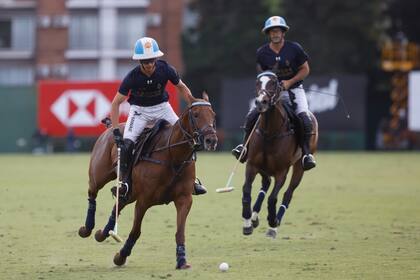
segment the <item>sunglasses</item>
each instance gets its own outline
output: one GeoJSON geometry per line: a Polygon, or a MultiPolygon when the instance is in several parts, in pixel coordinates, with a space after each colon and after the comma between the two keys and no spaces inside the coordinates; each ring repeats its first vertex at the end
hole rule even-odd
{"type": "Polygon", "coordinates": [[[145,60],[140,60],[140,63],[143,64],[154,64],[156,61],[156,59],[147,59],[145,60]]]}

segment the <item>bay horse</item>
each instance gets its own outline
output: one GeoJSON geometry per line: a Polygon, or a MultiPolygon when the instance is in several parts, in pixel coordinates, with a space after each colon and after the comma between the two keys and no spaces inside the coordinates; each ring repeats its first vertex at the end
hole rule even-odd
{"type": "MultiPolygon", "coordinates": [[[[192,195],[195,178],[195,152],[203,149],[215,151],[217,140],[215,122],[215,115],[206,93],[203,93],[203,99],[197,99],[191,96],[188,107],[181,115],[178,121],[172,126],[163,127],[151,141],[151,151],[146,158],[142,158],[132,169],[132,187],[128,199],[124,200],[120,199],[118,205],[118,215],[126,205],[136,201],[134,219],[131,231],[123,247],[114,257],[114,263],[119,266],[123,265],[130,254],[135,243],[140,236],[142,220],[147,210],[154,205],[167,204],[173,201],[177,212],[176,249],[176,269],[186,269],[190,267],[186,260],[185,239],[185,230],[186,220],[192,204],[192,195]]],[[[79,229],[79,235],[84,238],[89,237],[95,225],[96,198],[99,191],[107,183],[116,178],[117,147],[114,143],[112,130],[108,129],[97,140],[92,151],[89,168],[89,178],[88,199],[89,203],[85,225],[79,229]]],[[[105,228],[96,232],[95,239],[99,242],[104,241],[109,235],[109,231],[113,229],[115,224],[115,204],[105,228]]],[[[120,125],[119,129],[123,131],[123,125],[120,125]]]]}
{"type": "MultiPolygon", "coordinates": [[[[248,159],[246,165],[245,181],[243,187],[242,206],[242,216],[244,220],[243,235],[251,235],[254,228],[259,225],[258,214],[271,182],[271,177],[275,178],[274,186],[268,198],[268,214],[267,218],[269,226],[266,236],[272,238],[276,238],[277,228],[280,224],[284,214],[291,201],[293,193],[300,183],[304,173],[301,161],[302,153],[298,138],[299,134],[291,121],[282,101],[286,96],[282,96],[285,92],[275,73],[267,71],[257,75],[256,88],[257,97],[255,102],[259,117],[256,129],[249,140],[248,153],[248,159]],[[251,213],[251,193],[253,181],[258,173],[262,176],[262,186],[251,213]],[[293,170],[290,182],[277,213],[276,210],[277,196],[285,181],[291,165],[293,170]]],[[[310,113],[313,124],[313,134],[310,145],[311,152],[315,154],[318,138],[318,125],[315,116],[310,113]]]]}

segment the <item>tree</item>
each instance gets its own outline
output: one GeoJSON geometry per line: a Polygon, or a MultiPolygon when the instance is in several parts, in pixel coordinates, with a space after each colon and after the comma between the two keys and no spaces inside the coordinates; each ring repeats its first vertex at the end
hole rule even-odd
{"type": "Polygon", "coordinates": [[[384,9],[381,0],[373,0],[369,1],[361,0],[346,1],[324,0],[320,1],[310,0],[292,1],[285,1],[285,7],[288,23],[291,28],[287,38],[301,42],[305,49],[309,53],[312,72],[321,74],[338,72],[343,73],[356,73],[365,72],[378,65],[379,57],[379,40],[385,29],[384,9]]]}
{"type": "MultiPolygon", "coordinates": [[[[265,40],[261,33],[262,26],[267,16],[269,7],[264,2],[249,0],[229,0],[231,1],[217,0],[210,1],[204,0],[198,0],[191,3],[190,8],[199,15],[198,25],[188,29],[183,33],[183,52],[187,70],[186,75],[186,79],[193,81],[193,89],[206,88],[214,93],[220,91],[220,79],[223,77],[242,77],[255,75],[255,54],[256,50],[265,40]]],[[[280,2],[277,0],[271,0],[265,2],[280,2]]]]}
{"type": "Polygon", "coordinates": [[[420,44],[420,22],[418,19],[418,12],[420,8],[420,2],[417,0],[388,0],[389,4],[387,9],[387,13],[391,19],[391,23],[387,33],[391,36],[395,35],[398,31],[402,31],[407,37],[409,41],[415,43],[420,44]]]}

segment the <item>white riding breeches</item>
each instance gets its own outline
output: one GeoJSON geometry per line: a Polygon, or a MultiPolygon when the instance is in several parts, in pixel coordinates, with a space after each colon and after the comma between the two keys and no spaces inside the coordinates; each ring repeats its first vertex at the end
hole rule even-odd
{"type": "Polygon", "coordinates": [[[290,90],[282,92],[281,99],[288,102],[289,104],[291,103],[294,109],[296,114],[299,114],[303,112],[309,113],[308,102],[306,96],[305,90],[304,90],[302,85],[299,86],[290,90]],[[288,92],[291,91],[291,94],[288,92]]]}
{"type": "Polygon", "coordinates": [[[134,142],[135,142],[142,132],[146,126],[148,122],[152,122],[160,119],[164,119],[172,125],[174,125],[178,119],[178,117],[172,108],[169,102],[164,102],[154,106],[144,107],[131,104],[128,117],[125,127],[123,138],[125,139],[129,139],[134,142]]]}

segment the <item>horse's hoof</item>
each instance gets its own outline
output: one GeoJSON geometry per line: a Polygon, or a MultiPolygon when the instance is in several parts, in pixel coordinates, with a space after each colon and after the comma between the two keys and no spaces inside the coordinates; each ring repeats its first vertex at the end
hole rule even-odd
{"type": "Polygon", "coordinates": [[[126,261],[126,257],[122,257],[120,253],[119,252],[114,256],[114,260],[113,260],[115,265],[120,266],[124,265],[126,261]]]}
{"type": "Polygon", "coordinates": [[[259,220],[258,215],[255,220],[253,219],[251,219],[252,225],[253,228],[257,228],[259,225],[259,220]]]}
{"type": "Polygon", "coordinates": [[[103,242],[106,238],[106,236],[104,235],[102,230],[98,230],[97,232],[96,230],[95,236],[95,240],[98,242],[103,242]]]}
{"type": "Polygon", "coordinates": [[[191,265],[187,263],[186,263],[181,266],[176,268],[176,269],[183,270],[190,269],[191,267],[191,265]]]}
{"type": "Polygon", "coordinates": [[[275,239],[277,235],[277,229],[269,228],[266,233],[266,237],[270,238],[275,239]]]}
{"type": "Polygon", "coordinates": [[[243,227],[243,234],[246,235],[251,235],[253,232],[253,227],[251,226],[249,227],[243,227]]]}
{"type": "Polygon", "coordinates": [[[187,263],[186,259],[184,258],[182,258],[178,260],[177,261],[176,269],[178,270],[182,270],[189,269],[191,268],[191,265],[187,263]]]}
{"type": "Polygon", "coordinates": [[[80,237],[85,238],[89,237],[91,234],[92,230],[88,230],[85,226],[83,226],[79,229],[78,233],[80,237]]]}

